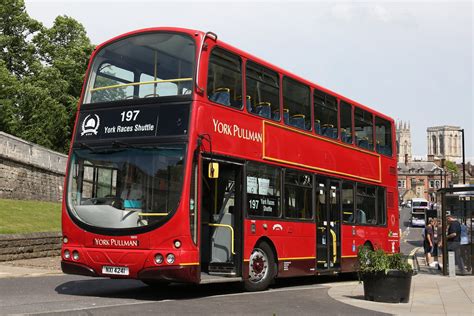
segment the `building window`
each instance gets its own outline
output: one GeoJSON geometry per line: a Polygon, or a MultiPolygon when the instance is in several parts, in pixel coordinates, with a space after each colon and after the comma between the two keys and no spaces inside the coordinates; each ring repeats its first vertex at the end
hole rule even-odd
{"type": "Polygon", "coordinates": [[[429,183],[429,188],[433,188],[437,189],[440,188],[441,185],[440,180],[430,180],[429,183]]]}
{"type": "Polygon", "coordinates": [[[354,115],[355,117],[354,121],[355,125],[355,142],[358,147],[366,149],[373,150],[373,115],[369,112],[356,107],[354,111],[354,115]]]}
{"type": "Polygon", "coordinates": [[[338,139],[337,124],[337,118],[338,114],[337,105],[337,99],[334,97],[323,92],[318,90],[314,90],[314,111],[315,119],[314,117],[315,130],[317,134],[323,135],[331,138],[338,139]]]}
{"type": "Polygon", "coordinates": [[[406,188],[406,180],[398,180],[398,188],[406,188]]]}
{"type": "Polygon", "coordinates": [[[347,103],[343,101],[341,101],[340,106],[340,131],[341,139],[343,142],[352,144],[353,142],[352,129],[352,105],[347,103]]]}
{"type": "Polygon", "coordinates": [[[219,48],[215,48],[212,52],[209,63],[207,93],[210,101],[224,105],[240,109],[242,106],[241,94],[242,96],[242,85],[241,62],[239,57],[219,48]]]}
{"type": "Polygon", "coordinates": [[[283,107],[285,124],[306,130],[311,130],[311,120],[310,97],[310,91],[309,87],[287,77],[283,77],[283,107]]]}
{"type": "MultiPolygon", "coordinates": [[[[376,136],[376,151],[381,154],[388,156],[392,156],[392,126],[390,122],[381,118],[377,117],[375,118],[376,136]]],[[[408,153],[405,147],[405,153],[408,153]]]]}
{"type": "Polygon", "coordinates": [[[273,120],[279,121],[281,117],[279,111],[280,111],[279,92],[279,77],[277,73],[250,61],[246,65],[246,86],[247,92],[246,101],[246,105],[248,112],[273,120]]]}
{"type": "Polygon", "coordinates": [[[253,216],[274,217],[280,217],[280,198],[281,194],[280,185],[280,169],[268,165],[253,163],[248,163],[247,168],[246,184],[247,186],[247,198],[248,214],[253,216]]]}
{"type": "Polygon", "coordinates": [[[312,175],[290,170],[285,171],[285,218],[304,219],[309,219],[313,218],[312,209],[312,175]]]}
{"type": "Polygon", "coordinates": [[[432,135],[432,142],[433,154],[436,155],[437,155],[437,143],[436,136],[434,135],[432,135]]]}

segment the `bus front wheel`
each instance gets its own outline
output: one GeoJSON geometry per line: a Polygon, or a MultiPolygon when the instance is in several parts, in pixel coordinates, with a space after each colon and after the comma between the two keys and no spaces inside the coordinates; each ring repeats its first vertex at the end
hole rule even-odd
{"type": "Polygon", "coordinates": [[[269,245],[265,243],[261,243],[253,249],[250,257],[249,264],[249,278],[244,281],[244,286],[247,291],[261,291],[267,289],[273,279],[275,275],[275,261],[272,250],[269,245]]]}

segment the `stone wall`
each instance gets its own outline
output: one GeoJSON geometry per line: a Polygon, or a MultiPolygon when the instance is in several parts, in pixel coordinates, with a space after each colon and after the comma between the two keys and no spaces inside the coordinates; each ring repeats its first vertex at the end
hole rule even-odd
{"type": "Polygon", "coordinates": [[[0,235],[0,262],[5,261],[10,261],[14,260],[36,258],[40,257],[57,256],[61,254],[61,234],[58,232],[51,232],[49,233],[14,234],[10,235],[0,235]]]}
{"type": "Polygon", "coordinates": [[[64,178],[67,161],[67,156],[2,132],[0,132],[0,198],[29,200],[62,201],[64,178]]]}

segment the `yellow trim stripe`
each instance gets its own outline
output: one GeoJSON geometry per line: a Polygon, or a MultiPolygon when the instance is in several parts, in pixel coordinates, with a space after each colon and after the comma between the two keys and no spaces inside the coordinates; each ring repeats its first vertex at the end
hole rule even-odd
{"type": "Polygon", "coordinates": [[[313,260],[317,258],[315,257],[295,257],[291,258],[279,258],[279,260],[287,261],[290,260],[313,260]]]}
{"type": "Polygon", "coordinates": [[[351,177],[353,178],[365,180],[374,182],[381,183],[381,155],[373,152],[341,143],[328,139],[305,132],[289,127],[280,125],[280,124],[268,121],[263,120],[262,123],[263,138],[262,149],[262,159],[286,164],[297,166],[314,170],[322,171],[351,177]],[[357,151],[374,156],[378,159],[378,179],[363,177],[352,174],[337,171],[298,163],[291,161],[275,158],[266,155],[265,148],[265,137],[266,133],[265,124],[271,125],[280,128],[284,129],[303,135],[323,141],[338,145],[338,146],[345,147],[352,150],[357,151]]]}
{"type": "Polygon", "coordinates": [[[357,258],[357,255],[348,255],[346,256],[341,256],[341,258],[357,258]]]}
{"type": "MultiPolygon", "coordinates": [[[[283,261],[296,260],[313,260],[317,258],[315,257],[294,257],[290,258],[278,258],[279,261],[283,261]]],[[[244,259],[244,262],[248,262],[251,260],[249,259],[244,259]]]]}
{"type": "Polygon", "coordinates": [[[182,266],[186,266],[199,265],[199,262],[192,262],[190,263],[181,263],[178,265],[182,266]]]}
{"type": "Polygon", "coordinates": [[[158,83],[175,82],[190,81],[193,79],[191,78],[181,78],[177,79],[161,80],[148,81],[140,82],[136,82],[124,84],[120,84],[107,86],[94,88],[91,88],[90,91],[91,92],[99,91],[109,89],[124,87],[140,85],[145,85],[158,83]]]}

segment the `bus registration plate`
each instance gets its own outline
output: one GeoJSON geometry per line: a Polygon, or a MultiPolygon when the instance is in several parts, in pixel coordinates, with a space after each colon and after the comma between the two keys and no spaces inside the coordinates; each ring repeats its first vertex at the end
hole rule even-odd
{"type": "Polygon", "coordinates": [[[103,266],[102,271],[103,274],[120,275],[129,275],[129,268],[127,267],[121,267],[107,266],[103,266]]]}

